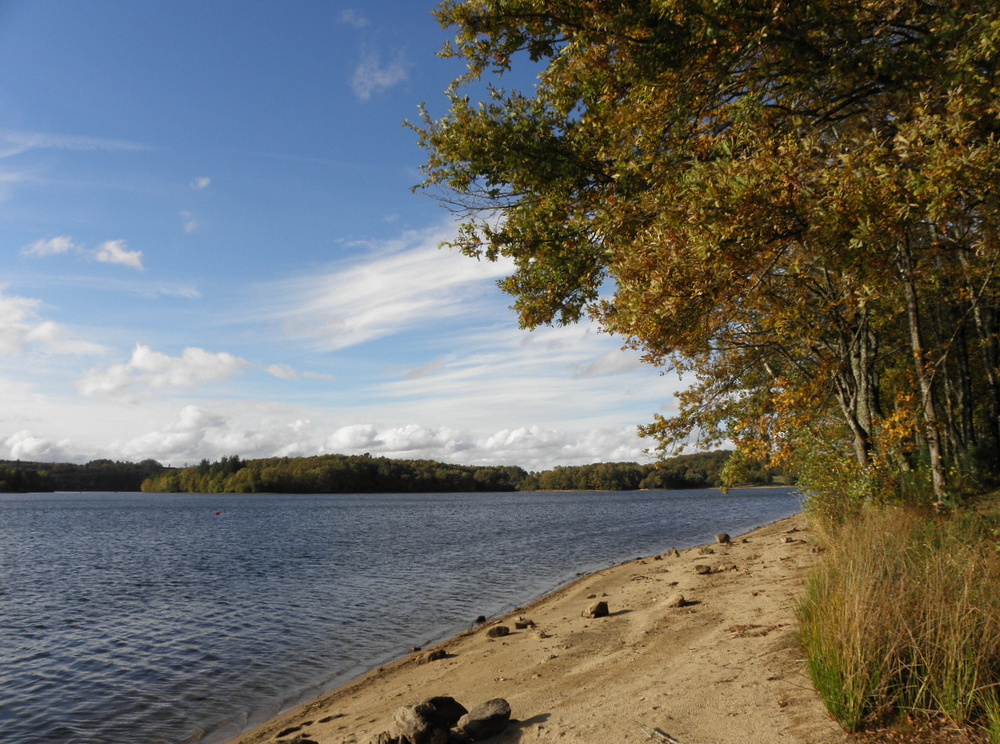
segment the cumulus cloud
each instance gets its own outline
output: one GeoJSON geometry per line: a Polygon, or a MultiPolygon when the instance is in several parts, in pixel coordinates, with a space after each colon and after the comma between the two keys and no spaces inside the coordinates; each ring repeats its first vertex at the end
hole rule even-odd
{"type": "Polygon", "coordinates": [[[334,453],[355,454],[369,449],[374,445],[381,443],[377,428],[371,424],[357,424],[339,428],[330,435],[324,443],[324,449],[334,453]]]}
{"type": "MultiPolygon", "coordinates": [[[[116,240],[106,241],[93,250],[88,250],[73,241],[71,237],[63,235],[47,239],[40,239],[22,248],[22,255],[41,257],[70,253],[81,254],[92,260],[103,263],[126,266],[140,271],[144,269],[142,261],[143,255],[142,251],[128,250],[125,240],[116,240]]],[[[193,221],[193,217],[188,216],[188,225],[192,225],[191,230],[197,228],[197,223],[193,221]]]]}
{"type": "Polygon", "coordinates": [[[128,250],[124,239],[103,242],[92,254],[93,259],[99,262],[120,265],[140,270],[144,268],[142,263],[143,253],[140,251],[128,250]]]}
{"type": "Polygon", "coordinates": [[[194,179],[191,184],[191,188],[198,190],[203,190],[208,188],[211,184],[211,178],[202,176],[194,179]]]}
{"type": "Polygon", "coordinates": [[[193,388],[203,384],[222,381],[240,374],[250,365],[245,360],[227,353],[211,353],[199,348],[191,347],[185,349],[178,358],[154,351],[148,346],[136,344],[129,362],[100,369],[96,368],[87,372],[77,383],[77,388],[81,395],[128,399],[132,397],[136,388],[164,390],[193,388]]]}
{"type": "Polygon", "coordinates": [[[4,441],[4,445],[9,451],[8,459],[41,462],[71,462],[76,459],[73,452],[70,451],[70,440],[63,440],[56,442],[35,436],[29,431],[20,431],[10,436],[4,441]]]}
{"type": "Polygon", "coordinates": [[[132,439],[116,448],[118,455],[135,461],[151,457],[167,464],[177,465],[196,462],[204,458],[215,460],[235,453],[244,458],[289,457],[320,454],[321,450],[313,443],[317,436],[310,421],[305,418],[263,415],[254,423],[248,422],[245,411],[239,416],[217,410],[209,410],[194,404],[182,407],[173,421],[132,439]]]}
{"type": "Polygon", "coordinates": [[[282,328],[283,335],[313,340],[320,351],[334,351],[424,326],[430,323],[475,312],[474,307],[481,306],[483,291],[499,293],[494,286],[496,280],[510,272],[510,264],[475,261],[456,253],[441,250],[436,246],[453,234],[444,230],[408,234],[399,242],[385,247],[366,259],[321,273],[266,286],[267,296],[260,304],[282,328]]]}
{"type": "Polygon", "coordinates": [[[65,253],[72,251],[78,252],[82,249],[73,243],[71,238],[67,236],[59,236],[49,239],[40,239],[26,246],[22,250],[23,255],[40,257],[65,253]]]}
{"type": "Polygon", "coordinates": [[[29,348],[56,354],[74,354],[81,355],[102,353],[106,350],[99,345],[71,337],[66,327],[49,320],[42,320],[39,316],[40,300],[8,295],[4,293],[5,287],[0,286],[0,354],[18,354],[24,352],[29,348]]]}
{"type": "Polygon", "coordinates": [[[455,429],[450,427],[430,427],[413,424],[381,428],[371,424],[355,424],[337,429],[322,443],[325,451],[347,454],[369,453],[392,458],[430,459],[468,465],[514,464],[533,470],[547,469],[559,465],[574,465],[605,461],[646,461],[650,458],[643,452],[647,445],[638,436],[634,427],[612,427],[582,431],[531,426],[487,432],[455,429]]]}
{"type": "Polygon", "coordinates": [[[362,59],[354,72],[351,83],[352,89],[357,97],[362,100],[369,100],[373,95],[384,91],[408,79],[408,73],[402,57],[397,57],[396,61],[383,65],[379,53],[369,50],[363,53],[362,59]]]}

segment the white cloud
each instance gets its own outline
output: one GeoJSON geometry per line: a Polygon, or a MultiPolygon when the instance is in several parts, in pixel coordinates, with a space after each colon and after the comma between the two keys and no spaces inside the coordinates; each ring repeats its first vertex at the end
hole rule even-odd
{"type": "Polygon", "coordinates": [[[70,443],[68,439],[55,442],[35,436],[28,431],[20,431],[8,437],[4,442],[9,452],[8,459],[43,462],[69,462],[74,460],[74,454],[69,450],[70,443]]]}
{"type": "Polygon", "coordinates": [[[143,145],[123,140],[67,135],[55,135],[43,133],[19,132],[0,132],[0,158],[9,157],[33,150],[44,149],[54,149],[76,151],[145,151],[150,149],[143,145]]]}
{"type": "Polygon", "coordinates": [[[273,364],[266,367],[265,371],[272,376],[279,379],[290,380],[309,379],[331,381],[337,379],[331,375],[309,372],[301,372],[286,364],[273,364]]]}
{"type": "Polygon", "coordinates": [[[179,214],[182,220],[184,232],[190,234],[195,232],[200,226],[200,224],[193,213],[187,211],[183,211],[179,214]]]}
{"type": "Polygon", "coordinates": [[[40,257],[65,253],[72,251],[77,253],[82,249],[72,242],[71,238],[67,236],[58,236],[50,239],[40,239],[22,249],[22,255],[36,256],[40,257]]]}
{"type": "Polygon", "coordinates": [[[211,178],[202,176],[194,179],[191,184],[191,188],[198,190],[203,190],[208,188],[211,184],[211,178]]]}
{"type": "Polygon", "coordinates": [[[164,463],[177,465],[197,462],[204,458],[216,460],[223,456],[235,454],[245,458],[296,456],[320,454],[320,450],[312,442],[316,437],[309,419],[262,415],[261,409],[252,412],[260,417],[256,422],[248,422],[245,410],[238,415],[229,414],[216,410],[207,410],[197,405],[188,405],[181,409],[174,421],[135,438],[116,448],[118,454],[134,461],[152,457],[164,463]]]}
{"type": "Polygon", "coordinates": [[[615,349],[588,363],[578,371],[577,376],[582,377],[596,377],[623,374],[640,368],[644,365],[639,354],[626,352],[619,349],[615,349]]]}
{"type": "Polygon", "coordinates": [[[136,344],[129,362],[110,366],[105,369],[91,369],[77,383],[77,389],[83,395],[127,399],[131,398],[135,387],[162,390],[193,388],[203,384],[221,381],[238,375],[250,365],[245,360],[224,352],[215,354],[193,347],[186,348],[180,357],[173,357],[157,352],[142,344],[136,344]]]}
{"type": "Polygon", "coordinates": [[[367,450],[376,444],[381,444],[377,428],[371,424],[356,424],[339,428],[330,435],[324,443],[324,449],[334,453],[357,454],[367,450]]]}
{"type": "Polygon", "coordinates": [[[333,351],[418,328],[434,322],[475,312],[474,307],[482,302],[483,291],[499,294],[494,285],[497,279],[509,273],[511,264],[475,260],[437,247],[442,241],[454,235],[449,231],[437,230],[404,235],[403,240],[367,259],[332,271],[277,283],[266,288],[268,298],[261,302],[266,308],[269,302],[271,317],[282,325],[283,335],[313,340],[320,350],[333,351]]]}
{"type": "Polygon", "coordinates": [[[93,259],[99,262],[125,266],[139,270],[143,270],[142,258],[143,252],[128,250],[124,240],[105,241],[92,252],[93,259]]]}
{"type": "Polygon", "coordinates": [[[367,18],[361,15],[353,9],[346,9],[341,14],[340,19],[342,23],[352,26],[358,29],[368,26],[369,22],[367,18]]]}
{"type": "Polygon", "coordinates": [[[29,347],[55,354],[97,354],[106,351],[102,346],[70,337],[65,327],[52,321],[39,319],[38,311],[42,303],[36,299],[13,296],[4,294],[4,287],[0,285],[0,354],[17,354],[25,352],[29,347]]]}
{"type": "Polygon", "coordinates": [[[408,74],[404,61],[400,55],[395,61],[383,66],[379,55],[372,51],[366,51],[354,73],[351,84],[355,95],[362,100],[369,100],[373,95],[384,91],[408,79],[408,74]]]}

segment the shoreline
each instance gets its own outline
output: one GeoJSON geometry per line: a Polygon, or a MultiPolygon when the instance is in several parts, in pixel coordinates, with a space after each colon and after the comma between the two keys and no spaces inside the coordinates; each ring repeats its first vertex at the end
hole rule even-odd
{"type": "Polygon", "coordinates": [[[805,663],[794,640],[794,604],[816,555],[810,551],[808,523],[801,513],[735,537],[730,545],[710,545],[629,561],[579,577],[512,612],[379,667],[228,740],[226,744],[368,744],[380,732],[391,729],[393,711],[439,694],[453,697],[468,708],[495,697],[507,698],[512,708],[512,726],[489,741],[499,744],[560,741],[593,743],[650,741],[648,727],[665,731],[682,743],[833,744],[847,737],[831,720],[805,676],[805,663]],[[590,620],[580,614],[598,599],[608,602],[610,615],[590,620]],[[512,631],[501,638],[489,638],[486,631],[501,624],[512,631]],[[709,565],[712,573],[696,574],[695,565],[709,565]],[[519,616],[533,624],[523,628],[514,627],[519,616]],[[426,661],[430,651],[443,658],[426,661]],[[678,594],[685,598],[681,606],[674,606],[678,594]]]}

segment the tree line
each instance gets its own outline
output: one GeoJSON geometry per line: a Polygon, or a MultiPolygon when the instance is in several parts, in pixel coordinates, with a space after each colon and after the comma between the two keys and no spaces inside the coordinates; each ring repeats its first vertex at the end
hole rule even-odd
{"type": "MultiPolygon", "coordinates": [[[[381,493],[594,490],[681,489],[719,487],[725,482],[723,472],[733,453],[729,450],[675,456],[652,464],[625,462],[564,466],[531,473],[517,466],[464,466],[428,460],[402,460],[379,457],[330,454],[316,457],[243,459],[237,455],[225,456],[216,462],[203,459],[197,466],[181,468],[167,467],[150,458],[137,463],[100,459],[83,464],[0,461],[0,492],[119,491],[214,493],[381,493]]],[[[765,485],[792,481],[776,470],[760,467],[745,469],[740,485],[765,485]]]]}
{"type": "Polygon", "coordinates": [[[12,492],[16,493],[66,491],[140,491],[143,481],[163,470],[164,466],[150,458],[137,463],[104,459],[95,459],[85,464],[63,463],[49,463],[26,461],[0,461],[0,492],[12,492]]]}
{"type": "MultiPolygon", "coordinates": [[[[697,488],[721,485],[723,470],[732,452],[721,451],[680,456],[656,464],[604,463],[566,467],[531,473],[517,466],[463,466],[428,460],[407,460],[335,454],[300,458],[289,457],[243,460],[236,455],[224,457],[214,463],[204,459],[198,466],[181,469],[165,469],[142,484],[142,490],[150,492],[249,493],[384,493],[525,491],[546,490],[616,490],[697,488]]],[[[742,480],[748,484],[770,484],[776,479],[773,472],[761,468],[742,480]]]]}

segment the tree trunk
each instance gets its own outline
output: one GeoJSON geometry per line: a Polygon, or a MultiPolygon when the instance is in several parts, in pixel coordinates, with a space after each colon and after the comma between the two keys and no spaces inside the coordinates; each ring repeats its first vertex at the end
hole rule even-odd
{"type": "Polygon", "coordinates": [[[945,494],[946,484],[941,447],[937,408],[932,377],[929,372],[923,338],[924,334],[919,310],[918,295],[915,280],[915,268],[912,253],[908,245],[900,245],[897,254],[897,262],[904,290],[911,346],[923,411],[924,425],[924,435],[930,460],[933,491],[937,503],[942,504],[945,494]]]}

